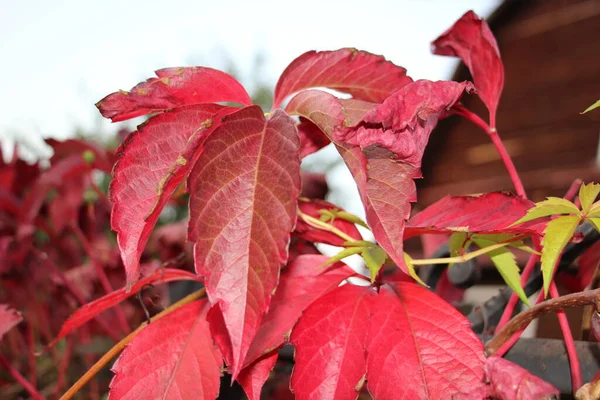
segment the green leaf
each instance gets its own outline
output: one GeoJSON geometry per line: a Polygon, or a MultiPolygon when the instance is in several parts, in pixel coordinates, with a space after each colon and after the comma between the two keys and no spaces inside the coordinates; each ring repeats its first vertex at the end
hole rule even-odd
{"type": "MultiPolygon", "coordinates": [[[[504,280],[507,284],[519,297],[523,303],[529,306],[528,299],[521,285],[521,280],[519,268],[515,260],[515,256],[510,250],[505,247],[493,250],[487,253],[490,258],[504,280]]],[[[479,248],[484,248],[497,243],[491,240],[487,240],[480,237],[476,238],[472,236],[472,240],[479,248]]]]}
{"type": "Polygon", "coordinates": [[[494,243],[498,243],[509,242],[509,246],[515,248],[525,251],[532,254],[541,255],[541,254],[525,244],[521,239],[515,239],[517,235],[515,234],[507,233],[505,234],[476,234],[472,235],[473,239],[479,238],[484,240],[488,240],[494,243]]]}
{"type": "Polygon", "coordinates": [[[517,225],[538,218],[559,214],[580,214],[580,210],[571,202],[562,198],[550,197],[547,200],[536,203],[535,207],[528,210],[526,215],[517,221],[510,225],[511,226],[517,225]]]}
{"type": "Polygon", "coordinates": [[[581,203],[581,208],[585,216],[591,209],[594,202],[596,198],[600,192],[600,184],[594,183],[590,183],[586,185],[584,184],[580,185],[579,195],[579,199],[581,203]]]}
{"type": "Polygon", "coordinates": [[[595,109],[600,107],[600,100],[597,101],[582,112],[579,114],[584,114],[595,109]]]}
{"type": "Polygon", "coordinates": [[[371,247],[375,244],[374,243],[370,241],[361,240],[357,240],[355,241],[347,241],[342,244],[345,247],[371,247]]]}
{"type": "Polygon", "coordinates": [[[374,246],[363,249],[362,256],[370,272],[371,282],[373,283],[379,271],[385,262],[387,257],[386,252],[379,246],[374,246]]]}
{"type": "Polygon", "coordinates": [[[599,233],[600,231],[600,218],[589,218],[586,220],[593,224],[595,228],[596,228],[599,233]]]}
{"type": "Polygon", "coordinates": [[[600,217],[600,201],[596,201],[591,207],[589,211],[586,216],[589,217],[600,217]]]}
{"type": "Polygon", "coordinates": [[[408,253],[404,252],[404,260],[409,272],[409,275],[416,281],[420,284],[428,288],[430,287],[419,277],[419,276],[416,272],[414,265],[412,263],[412,258],[408,253]]]}
{"type": "Polygon", "coordinates": [[[360,225],[366,228],[370,228],[369,227],[366,222],[365,222],[361,219],[355,215],[342,210],[340,210],[335,212],[336,216],[339,218],[352,223],[360,225]]]}
{"type": "Polygon", "coordinates": [[[318,267],[321,268],[330,265],[343,259],[350,256],[361,253],[364,249],[363,247],[348,247],[338,253],[330,258],[318,267]]]}
{"type": "Polygon", "coordinates": [[[467,238],[467,234],[464,232],[456,232],[451,235],[448,242],[450,255],[453,256],[457,255],[462,254],[464,248],[466,243],[467,238]]]}
{"type": "Polygon", "coordinates": [[[561,216],[549,222],[544,232],[544,236],[542,242],[542,247],[541,266],[543,275],[544,287],[544,292],[547,297],[549,287],[553,274],[556,262],[559,256],[568,242],[569,242],[581,220],[579,216],[561,216]]]}

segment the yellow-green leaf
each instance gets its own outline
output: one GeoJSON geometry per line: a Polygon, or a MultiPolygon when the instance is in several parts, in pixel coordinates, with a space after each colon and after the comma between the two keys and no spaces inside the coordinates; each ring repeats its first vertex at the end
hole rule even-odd
{"type": "MultiPolygon", "coordinates": [[[[464,249],[471,243],[467,241],[467,233],[463,232],[455,232],[450,236],[448,244],[449,248],[450,256],[456,256],[462,254],[464,249]]],[[[456,264],[454,263],[449,263],[448,266],[449,268],[456,264]]]]}
{"type": "Polygon", "coordinates": [[[582,184],[580,187],[579,194],[579,198],[581,205],[582,212],[585,216],[591,209],[594,202],[596,198],[600,192],[600,184],[594,183],[590,183],[586,185],[582,184]]]}
{"type": "Polygon", "coordinates": [[[540,255],[541,254],[525,244],[522,239],[513,239],[518,235],[514,234],[507,233],[505,234],[476,234],[472,235],[472,239],[481,239],[488,240],[494,243],[498,243],[509,242],[509,246],[528,252],[532,254],[540,255]]]}
{"type": "Polygon", "coordinates": [[[593,110],[600,107],[600,100],[597,101],[582,112],[579,114],[584,114],[593,110]]]}
{"type": "Polygon", "coordinates": [[[600,218],[588,218],[587,220],[594,225],[594,226],[600,233],[600,218]]]}
{"type": "Polygon", "coordinates": [[[541,263],[544,285],[544,292],[546,296],[552,279],[556,261],[566,245],[572,237],[580,221],[580,216],[561,216],[549,222],[544,232],[544,236],[542,240],[542,248],[541,263]]]}
{"type": "Polygon", "coordinates": [[[345,211],[340,210],[335,212],[335,215],[339,218],[352,223],[360,225],[366,228],[370,227],[361,219],[353,214],[351,214],[345,211]]]}
{"type": "MultiPolygon", "coordinates": [[[[490,251],[487,254],[490,258],[504,280],[507,284],[519,297],[523,303],[529,306],[528,299],[521,285],[521,280],[519,268],[515,260],[515,256],[510,250],[505,247],[490,251]]],[[[487,240],[480,237],[476,238],[472,236],[472,240],[479,248],[484,248],[497,243],[491,240],[487,240]]]]}
{"type": "Polygon", "coordinates": [[[386,252],[378,245],[366,248],[362,251],[362,256],[364,260],[366,265],[370,272],[371,282],[374,282],[379,271],[385,262],[387,257],[386,252]]]}
{"type": "Polygon", "coordinates": [[[334,263],[340,261],[345,258],[353,255],[361,253],[364,249],[363,247],[348,247],[341,251],[337,254],[333,256],[318,267],[322,267],[321,268],[334,263]]]}
{"type": "Polygon", "coordinates": [[[408,253],[404,252],[404,260],[409,272],[409,275],[416,281],[420,284],[426,287],[429,287],[419,276],[416,272],[414,265],[412,263],[412,258],[408,253]]]}
{"type": "Polygon", "coordinates": [[[549,197],[547,200],[536,203],[535,207],[528,210],[526,215],[511,225],[512,226],[543,217],[559,214],[580,214],[580,210],[571,202],[565,199],[554,197],[549,197]]]}
{"type": "Polygon", "coordinates": [[[600,201],[598,201],[593,204],[592,205],[589,211],[586,216],[589,217],[600,217],[600,201]]]}

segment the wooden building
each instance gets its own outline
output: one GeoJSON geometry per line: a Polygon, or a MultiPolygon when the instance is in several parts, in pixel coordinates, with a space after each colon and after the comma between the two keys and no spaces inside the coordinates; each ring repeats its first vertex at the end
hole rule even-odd
{"type": "MultiPolygon", "coordinates": [[[[563,196],[575,178],[600,181],[600,109],[581,116],[580,112],[600,98],[600,0],[510,0],[503,3],[489,19],[489,23],[498,41],[505,69],[505,85],[498,112],[498,132],[514,161],[530,198],[536,202],[548,196],[563,196]]],[[[492,143],[485,133],[468,121],[455,116],[441,122],[433,133],[423,161],[424,180],[419,180],[419,206],[425,206],[448,194],[457,195],[502,190],[514,191],[511,181],[492,143]]],[[[477,96],[466,96],[464,104],[487,120],[487,112],[477,96]]],[[[453,80],[471,79],[467,70],[462,64],[456,71],[453,80]]]]}

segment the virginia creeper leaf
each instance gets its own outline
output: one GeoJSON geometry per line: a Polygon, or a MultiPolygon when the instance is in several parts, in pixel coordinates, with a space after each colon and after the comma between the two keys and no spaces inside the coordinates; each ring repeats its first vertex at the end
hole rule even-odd
{"type": "Polygon", "coordinates": [[[353,270],[345,264],[337,263],[326,269],[318,267],[327,260],[327,256],[321,255],[300,255],[282,271],[279,284],[272,299],[268,313],[263,317],[261,324],[246,356],[245,365],[252,363],[266,352],[281,346],[294,325],[305,309],[314,301],[330,290],[336,287],[345,279],[355,274],[353,270]]]}
{"type": "Polygon", "coordinates": [[[534,207],[528,210],[526,215],[512,224],[512,226],[524,223],[538,218],[545,217],[557,214],[580,214],[580,210],[571,202],[563,198],[549,197],[546,200],[536,203],[534,207]]]}
{"type": "Polygon", "coordinates": [[[598,269],[600,265],[600,242],[596,242],[583,253],[579,258],[577,274],[576,278],[578,285],[577,291],[581,291],[590,289],[594,281],[598,269]]]}
{"type": "Polygon", "coordinates": [[[409,282],[395,282],[381,287],[376,301],[373,305],[371,318],[366,326],[368,331],[366,344],[367,354],[367,387],[374,399],[421,399],[464,398],[475,399],[484,398],[483,371],[484,359],[482,343],[470,328],[470,322],[452,306],[427,289],[409,282]]]}
{"type": "Polygon", "coordinates": [[[496,398],[508,400],[539,399],[560,398],[560,392],[550,384],[533,375],[523,368],[501,357],[493,356],[486,360],[485,367],[486,378],[491,387],[491,394],[496,398]]]}
{"type": "Polygon", "coordinates": [[[273,350],[243,369],[237,377],[237,381],[244,390],[249,400],[260,400],[262,387],[268,378],[270,372],[276,364],[278,358],[278,354],[277,350],[273,350]]]}
{"type": "Polygon", "coordinates": [[[381,102],[405,85],[413,81],[406,74],[406,69],[395,65],[383,57],[351,48],[344,48],[336,51],[308,52],[295,59],[284,71],[281,75],[274,91],[274,101],[273,108],[278,108],[286,97],[303,89],[318,87],[324,87],[351,94],[356,99],[374,102],[381,102]]]}
{"type": "Polygon", "coordinates": [[[98,102],[96,106],[105,118],[109,118],[114,122],[121,121],[140,116],[188,105],[222,102],[234,102],[244,105],[252,104],[250,97],[242,86],[231,76],[225,73],[214,69],[203,67],[188,67],[184,68],[167,68],[156,71],[157,78],[150,78],[146,81],[138,84],[128,92],[120,90],[109,95],[98,102]]]}
{"type": "MultiPolygon", "coordinates": [[[[299,209],[302,213],[318,219],[323,215],[319,211],[331,212],[331,217],[321,220],[331,225],[356,240],[363,240],[355,224],[341,218],[335,217],[335,212],[340,209],[332,204],[323,200],[317,200],[299,199],[298,204],[299,209]]],[[[342,246],[346,240],[331,232],[326,231],[310,225],[301,218],[299,218],[295,227],[294,234],[308,241],[329,244],[335,246],[342,246]]]]}
{"type": "Polygon", "coordinates": [[[581,209],[584,215],[587,215],[591,208],[596,198],[600,192],[600,184],[594,183],[590,183],[588,184],[581,184],[579,192],[579,198],[581,205],[581,209]]]}
{"type": "Polygon", "coordinates": [[[493,192],[479,195],[467,196],[448,196],[443,198],[412,217],[408,221],[404,236],[406,238],[428,233],[449,233],[456,232],[489,233],[541,234],[546,223],[529,223],[517,226],[512,226],[534,206],[532,202],[519,196],[501,192],[493,192]]]}
{"type": "Polygon", "coordinates": [[[151,275],[139,281],[130,288],[129,292],[124,288],[116,290],[104,296],[84,305],[75,311],[63,324],[57,336],[47,347],[51,347],[64,337],[76,329],[80,327],[101,313],[116,305],[126,299],[134,295],[141,290],[147,285],[165,283],[173,281],[186,280],[200,280],[196,275],[186,271],[176,269],[167,268],[157,270],[151,275]]]}
{"type": "Polygon", "coordinates": [[[297,127],[300,139],[300,155],[301,159],[319,150],[329,144],[330,142],[329,138],[313,123],[307,119],[301,118],[297,127]]]}
{"type": "Polygon", "coordinates": [[[220,124],[220,117],[234,109],[211,104],[185,107],[159,114],[146,123],[139,126],[138,131],[130,134],[117,151],[120,156],[113,173],[114,177],[110,186],[110,195],[114,203],[111,219],[111,226],[117,233],[117,239],[127,278],[127,286],[132,285],[139,277],[139,259],[162,210],[175,190],[188,174],[199,154],[202,141],[220,124]]]}
{"type": "Polygon", "coordinates": [[[370,304],[377,295],[370,287],[362,287],[351,285],[344,285],[326,294],[310,305],[303,314],[291,335],[291,342],[295,347],[295,364],[291,379],[291,387],[298,400],[307,399],[356,399],[366,371],[366,358],[364,345],[369,322],[370,304]]]}
{"type": "Polygon", "coordinates": [[[361,254],[368,269],[369,269],[370,273],[371,282],[374,282],[379,271],[382,267],[386,260],[387,255],[383,249],[379,246],[372,246],[364,249],[361,254]]]}
{"type": "Polygon", "coordinates": [[[405,252],[404,255],[404,261],[408,269],[408,274],[416,281],[420,284],[426,287],[429,287],[420,277],[416,271],[414,266],[412,262],[412,259],[409,254],[405,252]]]}
{"type": "MultiPolygon", "coordinates": [[[[504,247],[490,251],[486,254],[491,260],[502,277],[507,284],[519,297],[523,303],[529,306],[529,301],[521,285],[521,279],[518,265],[517,265],[514,255],[508,248],[504,247]]],[[[478,238],[472,237],[471,239],[478,247],[483,248],[496,244],[497,242],[479,237],[478,238]]]]}
{"type": "Polygon", "coordinates": [[[586,220],[593,224],[596,229],[596,230],[600,232],[600,218],[589,218],[586,220]]]}
{"type": "Polygon", "coordinates": [[[0,304],[0,342],[3,336],[14,327],[22,321],[22,315],[17,311],[11,308],[6,304],[0,304]]]}
{"type": "Polygon", "coordinates": [[[582,112],[580,113],[583,114],[584,114],[593,110],[600,107],[600,100],[598,100],[582,112]]]}
{"type": "MultiPolygon", "coordinates": [[[[222,123],[203,144],[204,150],[189,177],[190,199],[190,240],[195,243],[194,254],[197,274],[204,276],[209,301],[219,308],[231,340],[232,360],[232,374],[235,379],[241,368],[246,354],[259,326],[261,318],[268,308],[272,291],[276,287],[280,268],[287,260],[287,250],[291,232],[296,220],[297,198],[300,191],[300,178],[299,141],[294,121],[281,110],[275,110],[267,122],[259,106],[250,106],[222,118],[222,123]]],[[[221,348],[226,355],[229,350],[221,348]]]]}
{"type": "Polygon", "coordinates": [[[213,345],[208,324],[205,318],[207,302],[200,300],[186,305],[166,316],[148,325],[134,338],[113,366],[112,371],[116,374],[110,383],[109,400],[158,398],[161,399],[215,399],[219,391],[222,360],[220,353],[213,345]]]}
{"type": "Polygon", "coordinates": [[[542,245],[543,249],[541,259],[541,263],[544,285],[544,292],[546,296],[551,282],[556,262],[563,249],[570,240],[580,222],[580,216],[561,216],[549,222],[544,232],[544,236],[542,240],[542,245]]]}
{"type": "Polygon", "coordinates": [[[492,121],[494,121],[504,82],[504,71],[497,43],[486,21],[480,18],[472,11],[467,11],[455,24],[432,43],[433,54],[459,57],[469,69],[479,96],[488,109],[492,121]]]}

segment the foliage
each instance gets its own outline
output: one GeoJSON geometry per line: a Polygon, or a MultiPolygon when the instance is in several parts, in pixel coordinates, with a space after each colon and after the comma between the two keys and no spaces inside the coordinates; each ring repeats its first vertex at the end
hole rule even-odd
{"type": "MultiPolygon", "coordinates": [[[[158,398],[215,398],[219,392],[221,371],[227,371],[252,400],[258,398],[286,343],[295,347],[295,365],[290,381],[295,398],[354,399],[364,390],[376,399],[403,398],[540,398],[558,393],[555,388],[498,356],[486,357],[484,345],[471,329],[469,321],[447,301],[425,288],[416,268],[425,264],[454,264],[487,254],[505,281],[525,304],[528,300],[522,286],[530,270],[521,276],[512,249],[530,251],[533,262],[541,254],[545,293],[556,297],[553,281],[555,266],[579,224],[587,221],[600,230],[600,184],[581,185],[579,196],[580,208],[568,200],[554,198],[535,204],[529,201],[496,131],[496,112],[504,84],[504,72],[497,43],[485,21],[469,11],[432,44],[436,54],[460,57],[471,71],[473,82],[411,80],[406,70],[377,55],[354,49],[304,53],[284,70],[275,88],[273,109],[265,114],[233,76],[205,67],[167,68],[129,90],[112,93],[96,104],[102,115],[116,122],[147,114],[148,120],[125,138],[114,158],[103,149],[80,141],[53,142],[55,155],[48,170],[24,165],[16,157],[0,169],[6,185],[2,190],[1,272],[4,285],[0,307],[0,332],[4,345],[19,343],[2,362],[21,366],[25,347],[19,340],[24,332],[32,355],[35,334],[42,334],[56,362],[61,358],[56,393],[62,389],[66,368],[72,361],[73,331],[84,344],[92,336],[122,339],[63,396],[70,399],[115,354],[125,348],[111,369],[115,374],[109,386],[109,399],[158,398]],[[515,184],[517,195],[499,192],[470,196],[449,196],[411,217],[411,203],[416,201],[415,179],[420,178],[423,153],[438,121],[456,113],[480,125],[495,143],[515,184]],[[321,199],[306,198],[308,177],[300,172],[301,159],[332,142],[353,175],[365,208],[366,222],[321,199]],[[140,298],[149,285],[183,280],[202,281],[204,289],[166,307],[130,334],[129,322],[140,324],[148,310],[125,300],[135,295],[140,298]],[[453,257],[438,259],[416,259],[404,252],[404,240],[426,234],[449,234],[453,257]],[[192,246],[193,272],[158,265],[154,256],[185,235],[192,246]],[[152,233],[166,206],[186,198],[188,193],[189,218],[169,226],[172,230],[152,233]],[[462,105],[461,98],[477,93],[489,111],[489,125],[462,105]],[[114,164],[108,199],[96,184],[92,171],[107,173],[114,164]],[[342,263],[349,255],[360,255],[369,271],[367,278],[342,263]],[[319,253],[316,243],[341,247],[340,253],[330,258],[319,253]],[[364,240],[357,226],[372,230],[376,243],[364,240]],[[353,96],[344,100],[318,87],[330,88],[353,96]],[[107,228],[108,214],[117,239],[115,246],[107,228]],[[116,305],[114,315],[100,314],[116,305]],[[23,324],[20,315],[11,309],[25,310],[23,324]],[[66,337],[65,351],[56,350],[66,337]],[[480,248],[468,253],[471,243],[480,248]],[[125,269],[125,280],[117,267],[125,269]]],[[[10,373],[35,398],[42,396],[15,368],[10,373]]],[[[570,352],[575,390],[583,384],[570,352]]],[[[29,369],[35,370],[37,362],[29,360],[29,369]]]]}

